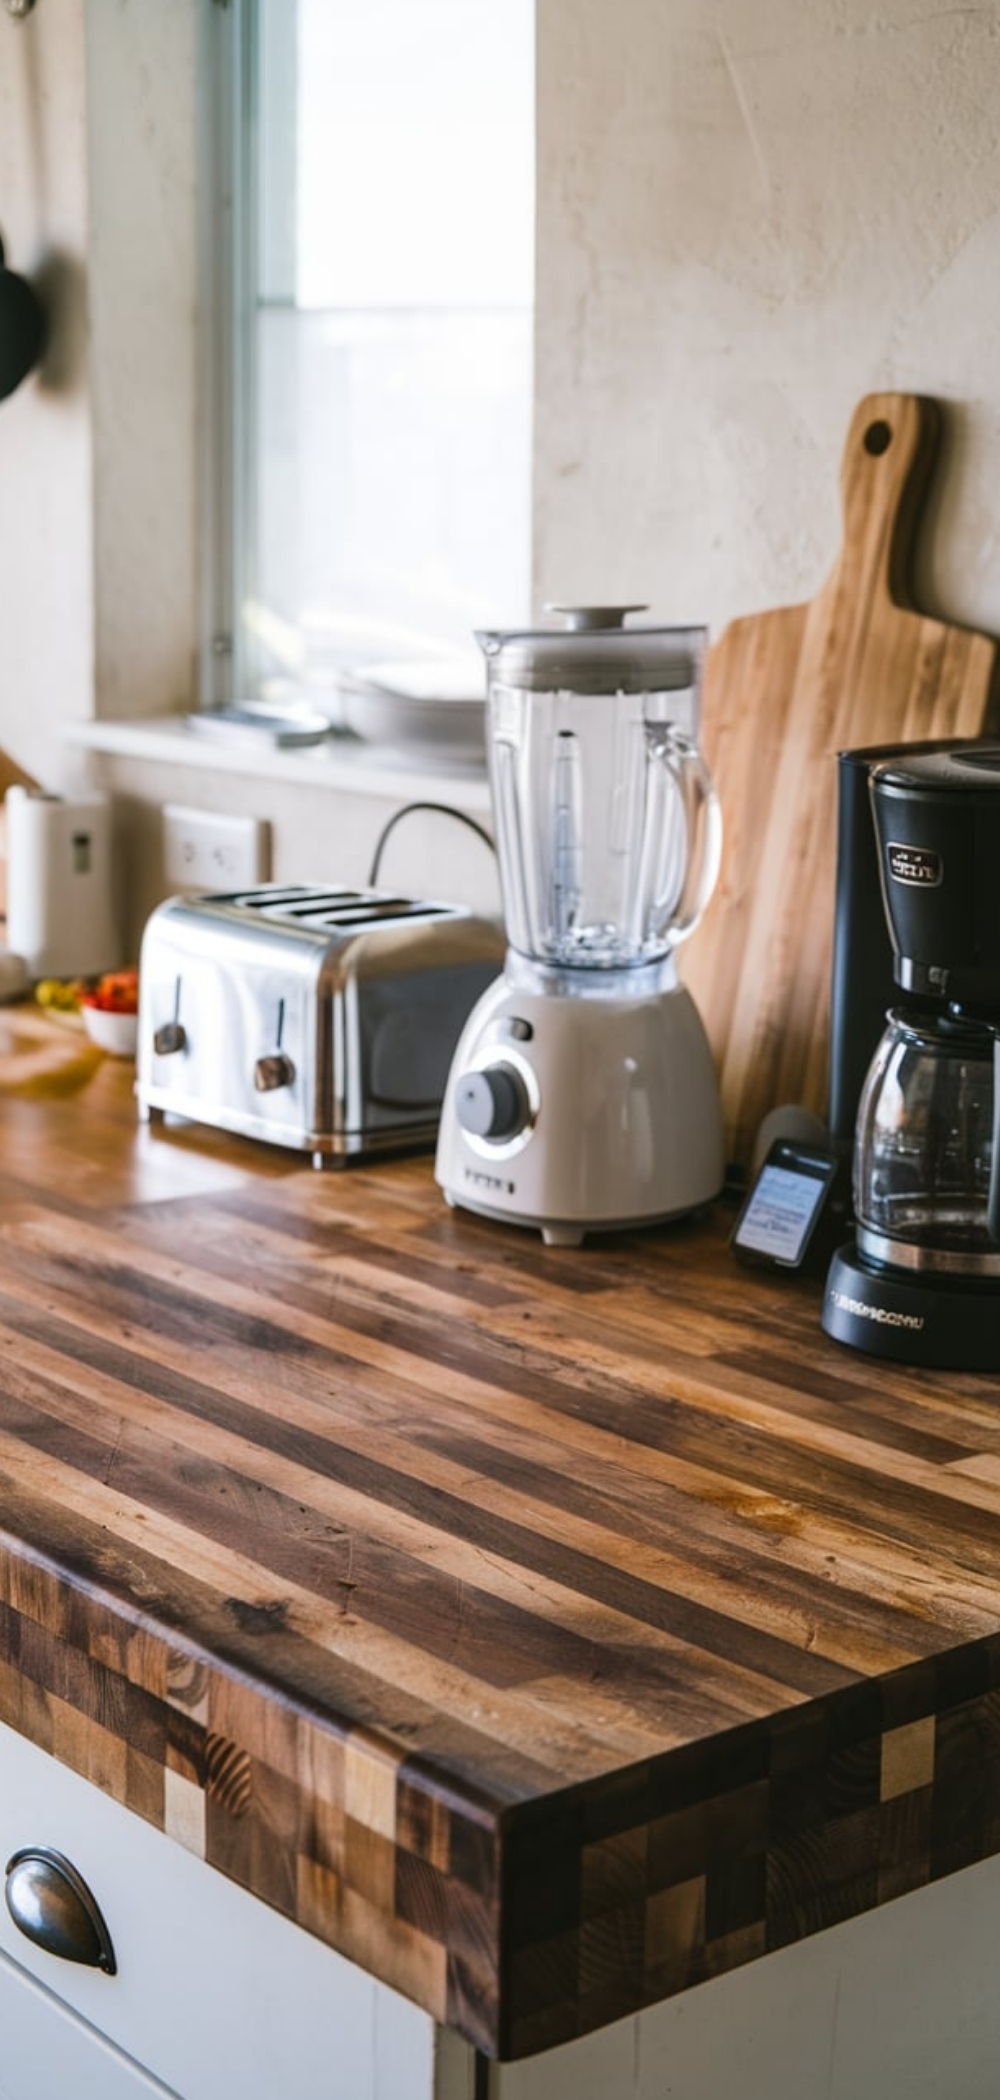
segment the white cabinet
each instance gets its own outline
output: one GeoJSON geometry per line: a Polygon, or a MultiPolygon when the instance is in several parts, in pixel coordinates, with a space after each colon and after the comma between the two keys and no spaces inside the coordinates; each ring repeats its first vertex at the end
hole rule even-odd
{"type": "Polygon", "coordinates": [[[1000,1859],[987,1862],[527,2063],[486,2067],[460,2038],[439,2031],[431,2018],[272,1911],[16,1735],[0,1725],[0,1867],[26,1844],[52,1846],[71,1860],[99,1902],[114,1943],[119,1972],[114,1977],[58,1959],[24,1938],[0,1904],[0,2100],[314,2100],[944,2100],[983,2100],[1000,2092],[1000,1995],[994,1986],[1000,1938],[1000,1859]]]}
{"type": "Polygon", "coordinates": [[[1000,2093],[1000,1995],[996,1982],[1000,1936],[1000,1859],[994,1858],[761,1959],[546,2056],[501,2068],[488,2100],[996,2100],[1000,2093]]]}
{"type": "Polygon", "coordinates": [[[113,1976],[54,1956],[24,1937],[0,1904],[0,2100],[129,2100],[166,2091],[187,2100],[472,2100],[473,2051],[454,2037],[440,2035],[430,2017],[262,1904],[8,1729],[0,1725],[0,1868],[24,1846],[50,1846],[69,1859],[97,1899],[113,1941],[118,1972],[113,1976]]]}
{"type": "Polygon", "coordinates": [[[72,2012],[24,1970],[0,1956],[0,2100],[80,2100],[167,2100],[168,2090],[72,2012]]]}

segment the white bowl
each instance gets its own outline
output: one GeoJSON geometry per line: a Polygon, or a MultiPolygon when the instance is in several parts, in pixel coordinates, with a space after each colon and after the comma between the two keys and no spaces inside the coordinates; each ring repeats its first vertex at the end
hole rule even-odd
{"type": "Polygon", "coordinates": [[[419,749],[442,758],[485,761],[485,706],[478,667],[463,660],[409,664],[389,664],[365,667],[345,675],[341,691],[343,725],[365,740],[401,749],[419,749]]]}
{"type": "Polygon", "coordinates": [[[104,1009],[83,1002],[81,1009],[86,1030],[91,1039],[97,1046],[113,1055],[128,1058],[135,1056],[137,1044],[138,1014],[104,1009]]]}

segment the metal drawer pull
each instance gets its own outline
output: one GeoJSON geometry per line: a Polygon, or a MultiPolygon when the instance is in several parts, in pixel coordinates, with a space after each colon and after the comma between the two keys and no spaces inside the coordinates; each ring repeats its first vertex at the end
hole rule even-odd
{"type": "Polygon", "coordinates": [[[112,1942],[100,1908],[82,1877],[64,1856],[50,1847],[34,1846],[18,1850],[7,1863],[5,1896],[8,1910],[16,1926],[30,1941],[56,1956],[101,1969],[112,1976],[117,1968],[112,1942]]]}

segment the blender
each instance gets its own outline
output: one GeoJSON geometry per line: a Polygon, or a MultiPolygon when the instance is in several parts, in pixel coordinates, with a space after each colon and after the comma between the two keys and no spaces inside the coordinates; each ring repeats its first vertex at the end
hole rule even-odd
{"type": "Polygon", "coordinates": [[[646,607],[552,608],[567,621],[562,629],[484,632],[476,636],[487,660],[487,747],[508,950],[502,975],[477,1002],[456,1048],[442,1108],[435,1174],[449,1203],[540,1231],[547,1244],[578,1245],[586,1233],[664,1221],[709,1202],[722,1188],[724,1161],[718,1085],[707,1037],[693,1001],[678,979],[673,951],[696,924],[715,884],[722,840],[717,799],[697,744],[705,629],[626,625],[626,616],[646,607]]]}
{"type": "Polygon", "coordinates": [[[833,1256],[821,1324],[833,1338],[876,1355],[947,1369],[1000,1369],[1000,921],[1000,745],[963,743],[944,750],[899,753],[872,768],[870,786],[882,898],[892,944],[894,977],[899,990],[861,1091],[854,1145],[855,1240],[833,1256]]]}

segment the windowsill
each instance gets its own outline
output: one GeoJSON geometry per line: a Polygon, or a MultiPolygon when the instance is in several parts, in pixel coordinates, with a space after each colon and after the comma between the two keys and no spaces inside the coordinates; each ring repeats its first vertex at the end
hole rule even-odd
{"type": "Polygon", "coordinates": [[[71,744],[103,754],[199,768],[217,774],[264,776],[278,783],[388,798],[457,799],[470,811],[489,811],[490,797],[485,765],[467,761],[446,764],[433,752],[382,749],[348,736],[336,736],[317,746],[280,750],[263,738],[257,742],[218,739],[189,729],[180,715],[147,720],[99,721],[68,724],[63,734],[71,744]]]}

